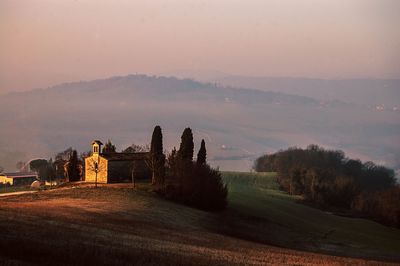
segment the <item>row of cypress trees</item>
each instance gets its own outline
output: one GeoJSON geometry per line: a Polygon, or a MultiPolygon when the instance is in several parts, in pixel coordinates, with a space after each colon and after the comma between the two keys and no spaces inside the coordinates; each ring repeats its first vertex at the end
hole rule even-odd
{"type": "Polygon", "coordinates": [[[227,204],[227,189],[222,180],[222,176],[219,170],[211,168],[206,161],[206,147],[204,139],[201,141],[201,145],[197,155],[197,160],[193,161],[194,151],[194,147],[193,134],[191,128],[185,128],[181,137],[181,143],[178,151],[174,148],[166,157],[163,152],[162,135],[162,131],[160,126],[156,126],[153,132],[150,154],[149,165],[152,170],[152,183],[156,191],[166,198],[186,204],[195,207],[207,210],[220,210],[225,208],[227,204]]]}

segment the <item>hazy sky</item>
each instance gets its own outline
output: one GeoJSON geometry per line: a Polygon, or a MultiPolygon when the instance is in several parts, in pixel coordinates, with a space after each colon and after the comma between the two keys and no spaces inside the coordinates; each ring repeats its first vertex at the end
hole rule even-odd
{"type": "Polygon", "coordinates": [[[216,70],[232,74],[259,76],[294,76],[328,78],[370,77],[387,78],[400,78],[400,0],[210,0],[206,1],[184,0],[131,0],[127,1],[83,0],[68,1],[64,0],[0,0],[0,93],[46,86],[62,82],[138,73],[177,73],[182,70],[203,71],[216,70]]]}

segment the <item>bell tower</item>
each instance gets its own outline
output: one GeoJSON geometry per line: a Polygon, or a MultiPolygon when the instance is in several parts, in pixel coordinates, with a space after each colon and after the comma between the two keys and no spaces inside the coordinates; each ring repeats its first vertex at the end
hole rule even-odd
{"type": "Polygon", "coordinates": [[[92,154],[98,156],[101,152],[101,147],[103,144],[102,142],[98,140],[94,140],[92,143],[92,154]]]}

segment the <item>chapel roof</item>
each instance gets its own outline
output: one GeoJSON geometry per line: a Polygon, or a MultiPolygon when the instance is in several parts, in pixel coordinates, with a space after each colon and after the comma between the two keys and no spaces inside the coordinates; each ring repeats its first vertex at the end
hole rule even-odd
{"type": "Polygon", "coordinates": [[[103,143],[99,140],[93,140],[92,142],[92,146],[94,144],[103,145],[103,143]]]}
{"type": "Polygon", "coordinates": [[[102,153],[101,156],[106,159],[110,161],[125,161],[142,160],[146,159],[146,158],[149,154],[149,152],[145,152],[129,153],[120,153],[114,152],[116,153],[102,153]]]}

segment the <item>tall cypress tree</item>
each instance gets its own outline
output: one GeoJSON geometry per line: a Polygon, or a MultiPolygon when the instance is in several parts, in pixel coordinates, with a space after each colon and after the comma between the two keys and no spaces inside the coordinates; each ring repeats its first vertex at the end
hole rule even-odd
{"type": "Polygon", "coordinates": [[[193,189],[195,185],[194,178],[192,174],[193,170],[193,159],[194,147],[192,130],[186,127],[182,134],[181,139],[180,147],[178,153],[177,159],[178,163],[178,180],[179,186],[178,190],[184,202],[190,201],[190,198],[193,192],[193,189]]]}
{"type": "Polygon", "coordinates": [[[81,171],[79,162],[76,149],[75,151],[74,149],[71,156],[69,160],[67,163],[67,168],[66,166],[67,174],[69,181],[79,181],[81,177],[81,171]]]}
{"type": "Polygon", "coordinates": [[[108,139],[108,140],[104,147],[102,151],[104,153],[115,153],[116,151],[116,146],[113,144],[112,143],[110,139],[108,139]]]}
{"type": "Polygon", "coordinates": [[[206,164],[206,150],[205,143],[204,139],[202,139],[201,144],[201,146],[197,155],[197,165],[202,165],[206,164]]]}
{"type": "Polygon", "coordinates": [[[162,131],[160,126],[158,124],[154,129],[151,142],[150,153],[150,166],[152,170],[152,184],[155,185],[162,185],[164,177],[165,171],[164,166],[165,168],[165,157],[163,153],[162,131]]]}
{"type": "Polygon", "coordinates": [[[179,155],[182,160],[187,162],[191,162],[193,161],[194,147],[193,137],[192,130],[189,128],[185,128],[181,137],[181,142],[179,150],[179,155]]]}

